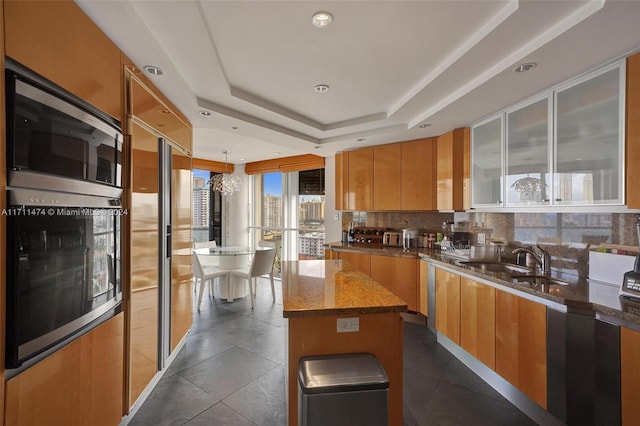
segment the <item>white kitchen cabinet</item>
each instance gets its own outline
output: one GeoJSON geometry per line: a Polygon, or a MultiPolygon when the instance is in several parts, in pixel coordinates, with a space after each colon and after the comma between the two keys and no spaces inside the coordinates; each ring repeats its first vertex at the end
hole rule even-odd
{"type": "Polygon", "coordinates": [[[625,71],[624,62],[619,62],[555,90],[555,142],[554,205],[586,205],[623,204],[624,153],[624,116],[625,100],[624,93],[625,71]]]}
{"type": "Polygon", "coordinates": [[[506,206],[550,205],[551,179],[551,130],[552,103],[551,96],[547,95],[529,101],[506,112],[506,148],[505,152],[506,160],[505,171],[506,206]]]}
{"type": "Polygon", "coordinates": [[[500,207],[503,203],[503,113],[483,121],[472,127],[471,190],[471,207],[500,207]]]}

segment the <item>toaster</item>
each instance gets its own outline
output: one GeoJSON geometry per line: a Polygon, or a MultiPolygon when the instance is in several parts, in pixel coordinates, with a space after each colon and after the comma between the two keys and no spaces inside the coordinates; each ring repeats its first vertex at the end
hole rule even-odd
{"type": "Polygon", "coordinates": [[[400,232],[384,232],[383,237],[383,245],[387,246],[400,247],[402,246],[402,233],[400,232]]]}

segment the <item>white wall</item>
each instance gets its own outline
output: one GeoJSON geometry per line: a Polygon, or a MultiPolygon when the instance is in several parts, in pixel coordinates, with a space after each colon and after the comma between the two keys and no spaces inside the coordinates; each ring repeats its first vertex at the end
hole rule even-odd
{"type": "Polygon", "coordinates": [[[335,210],[335,156],[329,156],[325,158],[325,242],[335,242],[341,240],[341,235],[342,223],[341,212],[335,210]],[[334,216],[336,212],[338,215],[336,220],[334,216]]]}

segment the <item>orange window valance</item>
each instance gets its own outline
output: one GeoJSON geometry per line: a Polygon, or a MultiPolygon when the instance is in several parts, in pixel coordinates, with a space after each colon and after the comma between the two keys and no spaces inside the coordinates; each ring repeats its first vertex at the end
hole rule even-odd
{"type": "Polygon", "coordinates": [[[325,164],[325,159],[323,157],[311,154],[306,154],[304,155],[294,156],[247,163],[245,166],[245,173],[249,175],[277,172],[287,172],[311,170],[324,168],[325,164]]]}

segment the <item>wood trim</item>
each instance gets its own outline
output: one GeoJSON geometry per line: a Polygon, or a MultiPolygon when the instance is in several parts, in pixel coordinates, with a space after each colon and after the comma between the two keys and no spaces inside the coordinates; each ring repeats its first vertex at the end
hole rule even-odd
{"type": "Polygon", "coordinates": [[[198,169],[207,170],[211,172],[224,173],[228,173],[230,174],[234,172],[235,168],[234,164],[215,161],[197,158],[192,158],[192,169],[198,169]]]}
{"type": "Polygon", "coordinates": [[[621,339],[621,395],[622,425],[636,425],[640,424],[640,404],[638,404],[638,388],[640,385],[640,332],[635,331],[624,327],[620,327],[621,339]]]}
{"type": "Polygon", "coordinates": [[[627,58],[627,69],[626,78],[627,78],[626,97],[626,201],[627,207],[636,209],[640,207],[640,193],[637,189],[640,185],[640,168],[637,167],[640,162],[640,52],[627,58]]]}
{"type": "Polygon", "coordinates": [[[325,164],[324,157],[311,154],[306,154],[302,155],[286,157],[261,161],[246,163],[245,168],[245,173],[248,175],[268,173],[275,172],[286,172],[312,170],[317,169],[324,168],[325,164]]]}

